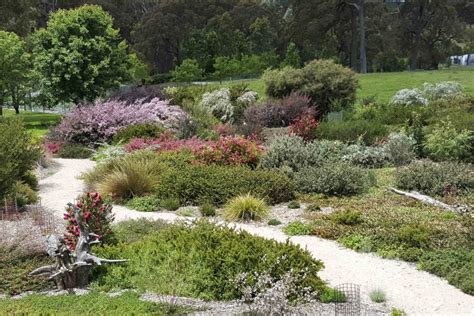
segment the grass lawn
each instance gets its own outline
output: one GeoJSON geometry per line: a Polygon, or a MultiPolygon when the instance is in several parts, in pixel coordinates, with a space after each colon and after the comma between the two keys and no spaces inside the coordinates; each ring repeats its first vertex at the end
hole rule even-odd
{"type": "Polygon", "coordinates": [[[20,111],[20,114],[16,115],[14,110],[8,109],[4,109],[3,112],[5,117],[11,117],[15,116],[23,119],[26,128],[32,132],[33,137],[41,137],[45,135],[50,127],[59,123],[61,116],[60,114],[52,113],[32,112],[28,112],[20,111]]]}
{"type": "MultiPolygon", "coordinates": [[[[358,99],[370,96],[375,96],[379,101],[388,102],[397,91],[404,88],[413,88],[415,87],[422,88],[424,82],[436,83],[443,81],[456,81],[465,87],[465,93],[469,95],[474,95],[474,67],[469,68],[453,67],[448,69],[433,71],[398,72],[384,73],[372,73],[358,76],[360,80],[360,88],[357,93],[358,99]]],[[[258,92],[261,97],[265,97],[265,86],[262,80],[258,79],[251,80],[240,80],[223,82],[222,84],[215,84],[216,87],[226,87],[241,83],[247,83],[250,89],[258,92]]]]}

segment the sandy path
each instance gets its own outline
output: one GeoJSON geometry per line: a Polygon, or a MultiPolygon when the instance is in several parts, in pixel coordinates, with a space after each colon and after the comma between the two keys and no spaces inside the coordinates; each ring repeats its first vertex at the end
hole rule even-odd
{"type": "MultiPolygon", "coordinates": [[[[335,242],[311,236],[300,236],[289,238],[293,242],[308,250],[314,258],[324,262],[325,268],[319,274],[325,281],[334,286],[343,283],[353,283],[360,284],[363,297],[367,298],[367,294],[374,289],[382,289],[387,295],[387,306],[403,309],[410,315],[474,315],[474,297],[464,293],[449,284],[444,280],[426,272],[417,270],[414,265],[399,261],[383,259],[371,254],[363,254],[341,247],[335,242]]],[[[40,181],[40,194],[44,206],[55,211],[58,215],[62,216],[65,205],[73,200],[84,188],[84,184],[76,177],[84,171],[94,166],[94,162],[86,160],[56,159],[58,166],[58,172],[40,181]]],[[[170,221],[185,219],[170,213],[146,213],[134,211],[120,206],[114,206],[116,221],[135,218],[141,218],[160,219],[170,221]]],[[[247,231],[255,235],[280,241],[285,241],[288,237],[278,229],[270,227],[259,227],[248,224],[234,224],[239,228],[247,231]]]]}

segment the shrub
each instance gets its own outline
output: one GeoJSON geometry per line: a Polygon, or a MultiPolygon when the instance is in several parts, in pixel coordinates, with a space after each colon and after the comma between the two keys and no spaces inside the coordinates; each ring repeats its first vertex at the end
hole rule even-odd
{"type": "Polygon", "coordinates": [[[104,265],[96,280],[98,287],[105,290],[113,288],[136,288],[141,291],[148,291],[169,295],[195,297],[210,300],[228,300],[242,298],[243,287],[236,287],[236,279],[243,273],[248,273],[247,283],[254,284],[258,281],[250,276],[265,270],[276,279],[280,279],[291,270],[303,273],[297,289],[301,290],[306,287],[313,291],[320,292],[325,286],[316,274],[323,266],[321,262],[313,260],[308,252],[290,243],[282,243],[253,236],[245,232],[238,232],[230,228],[217,226],[202,220],[193,225],[185,224],[171,225],[147,236],[136,242],[130,243],[119,242],[116,246],[106,246],[96,250],[99,256],[110,258],[117,257],[129,259],[127,265],[104,265]]]}
{"type": "Polygon", "coordinates": [[[474,186],[474,180],[472,166],[453,162],[443,162],[437,163],[426,160],[416,161],[405,167],[397,169],[396,178],[396,183],[397,187],[407,190],[415,190],[422,193],[430,195],[442,195],[446,193],[461,193],[469,192],[474,186]]]}
{"type": "Polygon", "coordinates": [[[295,135],[301,137],[306,141],[312,141],[315,137],[315,131],[319,124],[315,117],[311,113],[307,112],[298,117],[294,120],[292,122],[289,126],[289,135],[295,135]]]}
{"type": "Polygon", "coordinates": [[[362,223],[362,213],[357,211],[351,211],[345,210],[347,211],[339,211],[332,214],[331,215],[331,219],[335,222],[339,224],[348,225],[356,225],[362,223]]]}
{"type": "Polygon", "coordinates": [[[223,213],[224,218],[231,221],[242,220],[246,221],[249,220],[260,220],[266,217],[269,212],[269,208],[263,199],[257,198],[249,194],[241,195],[233,198],[227,202],[224,208],[223,213]]]}
{"type": "Polygon", "coordinates": [[[108,244],[116,244],[119,242],[121,242],[129,244],[138,241],[144,237],[150,235],[155,234],[168,227],[168,223],[162,220],[151,220],[143,217],[136,219],[130,219],[123,221],[121,221],[113,225],[113,243],[108,244]]]}
{"type": "Polygon", "coordinates": [[[149,102],[143,103],[139,99],[136,103],[128,105],[124,102],[114,101],[97,102],[92,104],[77,106],[63,117],[60,124],[51,131],[48,137],[53,140],[87,145],[91,144],[109,142],[118,131],[130,125],[145,123],[153,123],[164,126],[166,128],[176,128],[178,122],[186,118],[186,113],[179,107],[170,105],[168,101],[156,99],[154,99],[149,102]]]}
{"type": "Polygon", "coordinates": [[[180,65],[175,67],[175,69],[171,72],[172,76],[172,81],[177,82],[189,82],[202,79],[203,71],[200,67],[198,63],[195,59],[184,59],[180,65]]]}
{"type": "Polygon", "coordinates": [[[283,231],[287,234],[291,236],[303,235],[307,235],[311,234],[312,228],[311,224],[304,223],[300,221],[294,221],[283,228],[283,231]]]}
{"type": "Polygon", "coordinates": [[[214,206],[212,204],[206,203],[207,204],[203,204],[200,208],[200,212],[202,216],[207,217],[212,217],[216,215],[216,210],[214,206]]]}
{"type": "Polygon", "coordinates": [[[231,102],[231,98],[229,89],[225,88],[211,92],[207,92],[203,94],[202,99],[200,103],[201,106],[209,109],[213,114],[217,118],[222,122],[232,122],[234,114],[234,108],[231,102]]]}
{"type": "Polygon", "coordinates": [[[314,204],[314,203],[309,205],[305,208],[305,212],[311,213],[316,212],[321,212],[321,208],[318,204],[314,204]]]}
{"type": "Polygon", "coordinates": [[[430,101],[434,101],[444,99],[451,99],[462,95],[463,88],[458,82],[452,81],[443,81],[445,82],[440,82],[436,84],[424,83],[423,88],[423,96],[430,101]]]}
{"type": "Polygon", "coordinates": [[[93,153],[93,151],[89,148],[85,146],[76,144],[63,144],[57,153],[57,156],[61,158],[83,159],[86,159],[91,157],[93,153]]]}
{"type": "Polygon", "coordinates": [[[290,209],[299,209],[301,206],[299,202],[295,200],[293,200],[289,202],[287,206],[290,209]]]}
{"type": "Polygon", "coordinates": [[[176,211],[180,206],[180,200],[176,198],[170,197],[166,198],[165,198],[160,201],[160,206],[169,211],[176,211]]]}
{"type": "Polygon", "coordinates": [[[390,161],[396,166],[400,166],[408,164],[415,158],[415,141],[413,138],[406,135],[402,133],[391,133],[388,137],[387,141],[383,147],[388,156],[390,161]]]}
{"type": "Polygon", "coordinates": [[[290,95],[280,100],[270,100],[262,104],[255,105],[246,109],[244,113],[244,119],[246,124],[256,125],[264,127],[286,127],[297,118],[310,110],[310,99],[306,96],[294,93],[290,95]]]}
{"type": "Polygon", "coordinates": [[[194,151],[194,153],[197,162],[207,164],[230,165],[246,165],[252,167],[256,167],[264,150],[263,147],[253,141],[240,136],[224,136],[214,143],[209,143],[205,146],[194,151]]]}
{"type": "Polygon", "coordinates": [[[358,85],[358,81],[354,73],[349,69],[337,64],[329,60],[316,60],[309,63],[302,69],[294,69],[290,67],[283,68],[282,70],[273,70],[265,72],[262,78],[266,85],[266,91],[269,96],[277,98],[282,98],[289,95],[293,92],[297,92],[305,94],[310,98],[313,105],[318,105],[318,114],[322,115],[330,111],[331,104],[336,101],[344,107],[352,104],[355,100],[355,96],[358,85]]]}
{"type": "Polygon", "coordinates": [[[295,183],[298,191],[304,193],[322,193],[328,195],[350,195],[362,193],[372,185],[372,180],[369,172],[356,166],[354,166],[348,163],[338,162],[340,163],[329,163],[319,167],[307,167],[295,174],[295,183]]]}
{"type": "Polygon", "coordinates": [[[64,238],[67,244],[72,250],[74,249],[80,232],[77,223],[79,220],[88,225],[90,232],[98,235],[99,240],[107,240],[112,233],[110,227],[111,223],[114,219],[112,212],[112,205],[107,201],[102,198],[100,194],[87,192],[87,193],[81,195],[77,198],[75,203],[69,203],[66,208],[66,213],[64,214],[64,218],[67,222],[64,238]]]}
{"type": "Polygon", "coordinates": [[[439,250],[426,252],[421,256],[418,265],[419,268],[444,278],[448,280],[449,283],[459,288],[464,292],[474,296],[474,277],[472,273],[472,268],[474,265],[474,252],[470,249],[443,249],[439,250]]]}
{"type": "Polygon", "coordinates": [[[399,241],[409,247],[418,248],[422,248],[426,247],[429,239],[430,235],[429,229],[424,226],[420,224],[407,224],[409,225],[404,225],[398,230],[397,235],[399,241]]]}
{"type": "Polygon", "coordinates": [[[271,219],[266,223],[270,226],[277,226],[282,224],[282,222],[280,220],[276,219],[271,219]]]}
{"type": "Polygon", "coordinates": [[[12,191],[11,196],[15,198],[18,207],[21,207],[38,202],[38,196],[36,192],[27,184],[22,182],[17,181],[14,185],[12,191]]]}
{"type": "Polygon", "coordinates": [[[148,195],[150,196],[137,197],[133,197],[130,201],[127,202],[126,206],[132,209],[143,212],[153,212],[158,210],[160,201],[159,202],[158,198],[152,195],[148,195]]]}
{"type": "Polygon", "coordinates": [[[212,165],[187,165],[178,169],[172,168],[168,169],[161,177],[158,185],[155,191],[159,196],[168,197],[175,197],[179,199],[182,206],[188,203],[192,204],[211,203],[214,205],[220,205],[232,198],[239,195],[250,193],[261,198],[265,198],[270,203],[278,203],[290,200],[293,196],[294,187],[292,181],[286,176],[274,171],[254,170],[244,167],[228,167],[212,165]]]}
{"type": "Polygon", "coordinates": [[[376,303],[380,303],[385,302],[386,298],[386,297],[385,293],[381,290],[379,289],[378,289],[371,291],[369,294],[369,296],[372,302],[376,303]]]}
{"type": "Polygon", "coordinates": [[[179,209],[176,213],[177,215],[185,217],[195,217],[196,215],[195,210],[193,208],[189,207],[179,209]]]}
{"type": "Polygon", "coordinates": [[[378,122],[363,120],[350,120],[352,121],[330,122],[321,122],[316,130],[316,137],[320,139],[337,140],[344,142],[362,142],[366,145],[371,145],[384,138],[388,135],[388,130],[386,126],[378,122]]]}
{"type": "Polygon", "coordinates": [[[422,91],[416,88],[412,89],[404,89],[400,90],[392,97],[391,102],[391,103],[396,105],[411,106],[426,106],[428,103],[428,101],[424,96],[422,91]]]}
{"type": "Polygon", "coordinates": [[[36,162],[40,157],[41,151],[39,147],[34,145],[31,137],[24,127],[22,122],[18,119],[6,118],[0,118],[0,199],[4,198],[9,192],[17,181],[21,181],[34,166],[36,162]]]}
{"type": "Polygon", "coordinates": [[[297,171],[307,166],[320,166],[325,163],[329,162],[333,162],[341,159],[343,148],[344,150],[345,145],[337,141],[317,140],[306,144],[301,137],[295,136],[283,136],[276,139],[270,143],[264,156],[262,157],[260,165],[264,168],[271,169],[279,169],[288,167],[293,171],[297,171]]]}
{"type": "Polygon", "coordinates": [[[380,168],[386,165],[388,161],[388,156],[383,148],[379,147],[372,147],[360,145],[350,145],[343,151],[343,155],[342,160],[347,161],[355,165],[367,168],[380,168]]]}
{"type": "Polygon", "coordinates": [[[104,162],[113,159],[125,156],[126,152],[123,146],[119,145],[112,145],[104,144],[95,151],[91,158],[93,161],[100,162],[104,162]]]}
{"type": "Polygon", "coordinates": [[[124,147],[127,152],[132,152],[145,149],[152,150],[156,152],[173,151],[180,151],[186,149],[193,151],[197,151],[203,148],[208,144],[211,144],[211,142],[201,140],[197,138],[193,138],[189,139],[181,140],[174,139],[170,133],[165,133],[156,139],[145,139],[137,138],[133,139],[124,147]]]}
{"type": "Polygon", "coordinates": [[[113,144],[123,143],[121,144],[126,143],[135,138],[145,138],[143,139],[152,138],[157,138],[160,134],[164,132],[164,129],[158,125],[151,123],[144,123],[142,124],[138,124],[130,125],[118,131],[113,137],[113,144]]]}
{"type": "Polygon", "coordinates": [[[110,194],[122,199],[126,199],[151,193],[153,189],[158,182],[159,177],[165,168],[163,164],[158,160],[153,152],[138,152],[126,156],[110,160],[97,165],[93,170],[83,175],[84,180],[89,187],[98,190],[101,194],[106,195],[110,194]]]}
{"type": "Polygon", "coordinates": [[[429,157],[435,160],[462,160],[470,157],[472,148],[471,147],[474,140],[474,136],[473,132],[468,130],[458,131],[454,128],[453,124],[449,121],[445,121],[436,126],[434,130],[430,134],[426,135],[426,140],[425,149],[429,157]]]}

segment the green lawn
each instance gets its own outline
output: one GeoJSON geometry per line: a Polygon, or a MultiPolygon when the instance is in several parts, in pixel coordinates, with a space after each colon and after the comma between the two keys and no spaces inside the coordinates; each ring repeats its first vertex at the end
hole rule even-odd
{"type": "MultiPolygon", "coordinates": [[[[397,91],[404,88],[413,88],[415,87],[422,88],[424,82],[436,83],[443,81],[456,81],[465,87],[465,94],[474,95],[474,67],[468,68],[453,67],[448,69],[433,71],[427,71],[380,73],[373,73],[362,75],[358,75],[361,86],[357,94],[358,99],[370,96],[375,96],[379,101],[388,102],[397,91]]],[[[248,84],[250,89],[258,92],[260,96],[265,98],[265,86],[262,80],[258,79],[252,80],[240,80],[223,82],[222,84],[215,84],[216,87],[226,87],[244,82],[248,84]]]]}
{"type": "Polygon", "coordinates": [[[60,114],[51,113],[31,112],[26,112],[22,111],[17,116],[13,110],[9,109],[3,109],[4,116],[9,117],[15,116],[21,118],[24,122],[26,128],[31,131],[34,137],[41,137],[45,135],[50,127],[59,123],[61,116],[60,114]]]}

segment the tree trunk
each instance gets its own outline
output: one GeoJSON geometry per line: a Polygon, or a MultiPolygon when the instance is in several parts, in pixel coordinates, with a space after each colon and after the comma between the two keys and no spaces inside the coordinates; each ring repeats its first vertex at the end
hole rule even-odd
{"type": "Polygon", "coordinates": [[[0,116],[3,116],[3,110],[4,100],[3,93],[0,93],[0,116]]]}
{"type": "Polygon", "coordinates": [[[367,73],[367,68],[366,49],[365,25],[364,4],[365,0],[360,0],[359,3],[360,35],[360,73],[367,73]]]}
{"type": "Polygon", "coordinates": [[[357,52],[357,13],[355,10],[351,10],[351,49],[350,47],[351,53],[350,58],[351,68],[355,71],[357,71],[358,67],[357,52]]]}
{"type": "Polygon", "coordinates": [[[12,101],[12,105],[14,108],[16,114],[19,114],[19,110],[18,93],[18,89],[16,88],[12,88],[11,91],[12,101]]]}
{"type": "Polygon", "coordinates": [[[415,42],[413,48],[410,60],[410,70],[412,70],[413,71],[418,69],[418,62],[419,54],[421,43],[421,31],[419,27],[417,27],[416,32],[415,38],[415,42]]]}

